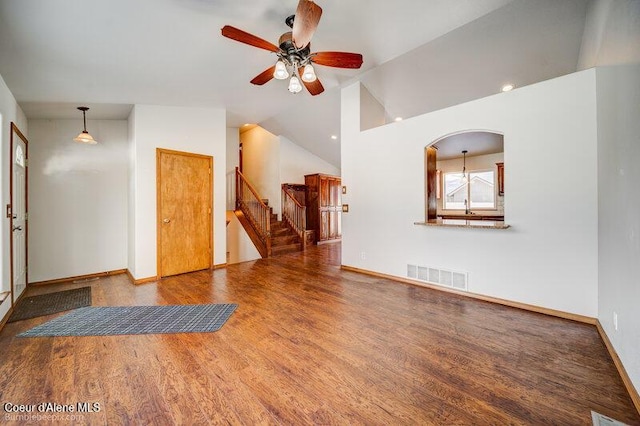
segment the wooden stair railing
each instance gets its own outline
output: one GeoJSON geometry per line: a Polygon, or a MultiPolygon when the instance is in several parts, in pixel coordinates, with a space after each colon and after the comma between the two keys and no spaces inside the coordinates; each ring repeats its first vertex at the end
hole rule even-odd
{"type": "Polygon", "coordinates": [[[282,201],[282,219],[287,222],[292,229],[297,233],[303,243],[303,248],[305,244],[306,216],[306,207],[301,204],[295,197],[293,193],[283,184],[282,189],[281,203],[282,201]]]}
{"type": "Polygon", "coordinates": [[[263,201],[255,189],[247,180],[244,175],[240,172],[238,167],[236,167],[236,209],[241,211],[244,217],[254,230],[259,241],[255,241],[258,250],[263,257],[269,257],[271,254],[271,233],[270,226],[271,210],[263,201]]]}

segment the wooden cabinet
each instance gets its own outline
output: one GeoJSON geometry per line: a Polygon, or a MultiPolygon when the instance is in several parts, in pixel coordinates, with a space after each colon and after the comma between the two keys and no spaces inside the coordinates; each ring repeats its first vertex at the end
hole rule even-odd
{"type": "Polygon", "coordinates": [[[504,164],[505,163],[501,162],[500,163],[496,163],[497,169],[498,193],[498,195],[504,195],[504,164]]]}
{"type": "Polygon", "coordinates": [[[313,174],[311,175],[305,175],[306,195],[306,216],[308,230],[314,230],[317,239],[317,243],[336,241],[341,239],[341,215],[342,211],[341,200],[341,177],[321,174],[313,174]]]}

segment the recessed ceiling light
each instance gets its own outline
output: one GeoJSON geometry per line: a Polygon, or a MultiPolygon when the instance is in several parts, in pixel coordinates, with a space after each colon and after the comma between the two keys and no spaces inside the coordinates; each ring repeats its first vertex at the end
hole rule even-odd
{"type": "Polygon", "coordinates": [[[501,90],[503,91],[501,92],[507,92],[513,90],[515,86],[512,84],[507,84],[503,86],[501,90]]]}
{"type": "Polygon", "coordinates": [[[335,135],[331,135],[331,139],[333,140],[337,140],[339,138],[335,135]]]}
{"type": "Polygon", "coordinates": [[[402,117],[401,117],[397,117],[393,120],[397,122],[404,120],[403,119],[402,117]]]}

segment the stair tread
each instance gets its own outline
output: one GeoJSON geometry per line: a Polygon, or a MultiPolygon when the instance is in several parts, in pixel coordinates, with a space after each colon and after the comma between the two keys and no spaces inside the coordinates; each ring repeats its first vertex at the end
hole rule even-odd
{"type": "Polygon", "coordinates": [[[287,235],[297,235],[297,233],[291,229],[289,228],[273,229],[272,227],[271,231],[271,235],[276,237],[276,233],[278,236],[287,235]]]}
{"type": "Polygon", "coordinates": [[[298,235],[289,225],[286,221],[281,220],[279,221],[276,214],[271,214],[270,222],[271,242],[271,251],[272,255],[284,254],[303,250],[303,243],[298,235]]]}
{"type": "Polygon", "coordinates": [[[277,246],[272,246],[272,255],[282,254],[299,251],[302,250],[302,243],[296,243],[294,244],[285,245],[277,246]]]}
{"type": "Polygon", "coordinates": [[[276,237],[272,237],[272,241],[271,243],[272,247],[277,246],[288,245],[293,244],[297,244],[301,242],[299,236],[295,234],[293,235],[288,235],[276,237]]]}

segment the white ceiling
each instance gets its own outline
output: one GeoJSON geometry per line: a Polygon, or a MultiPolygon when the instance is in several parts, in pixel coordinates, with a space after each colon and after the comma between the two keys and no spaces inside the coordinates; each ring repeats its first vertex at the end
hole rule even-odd
{"type": "Polygon", "coordinates": [[[483,131],[475,131],[452,135],[442,139],[433,145],[438,149],[437,156],[437,160],[446,160],[463,157],[462,151],[466,149],[468,157],[499,153],[504,151],[504,139],[503,135],[495,133],[483,131]]]}
{"type": "Polygon", "coordinates": [[[318,66],[316,71],[327,91],[314,98],[304,91],[294,96],[287,91],[286,82],[273,80],[264,86],[253,86],[248,81],[275,62],[275,54],[221,37],[220,28],[227,23],[275,43],[280,34],[288,30],[283,20],[295,11],[297,0],[240,1],[236,0],[0,0],[0,73],[29,118],[78,118],[77,105],[91,106],[88,118],[126,118],[133,104],[225,107],[230,128],[256,122],[273,133],[282,135],[335,165],[340,166],[340,141],[330,140],[330,134],[340,135],[340,86],[360,79],[391,115],[406,118],[498,92],[502,84],[509,81],[521,86],[576,71],[588,0],[351,0],[317,0],[324,12],[312,42],[312,51],[337,50],[363,53],[364,63],[362,70],[345,70],[318,66]]]}

